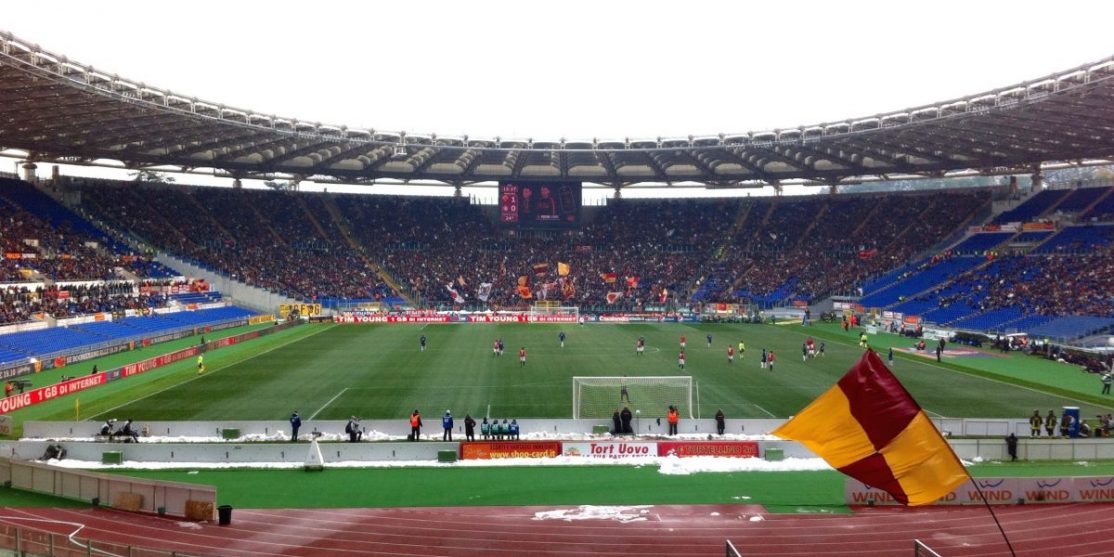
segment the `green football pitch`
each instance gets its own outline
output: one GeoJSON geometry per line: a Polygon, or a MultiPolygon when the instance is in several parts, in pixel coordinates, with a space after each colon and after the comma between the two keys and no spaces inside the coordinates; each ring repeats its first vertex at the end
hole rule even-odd
{"type": "MultiPolygon", "coordinates": [[[[720,408],[730,418],[767,418],[792,416],[835,382],[863,354],[852,335],[830,326],[712,324],[550,325],[304,325],[206,355],[207,373],[198,377],[190,360],[80,393],[80,418],[129,417],[139,420],[283,420],[293,409],[315,419],[345,419],[352,414],[375,419],[402,419],[416,408],[434,417],[444,411],[523,418],[567,418],[572,416],[572,376],[692,376],[699,396],[694,401],[700,417],[709,418],[720,408]],[[826,356],[802,362],[800,346],[808,334],[826,342],[826,356]],[[778,355],[775,371],[760,370],[758,360],[762,348],[773,349],[778,355]],[[744,341],[748,350],[732,364],[727,363],[726,346],[744,341]],[[679,336],[688,337],[686,370],[678,369],[679,336]],[[506,355],[494,357],[490,346],[497,337],[505,341],[506,355]],[[646,339],[646,354],[637,357],[634,344],[640,335],[646,339]],[[527,366],[518,365],[518,348],[528,349],[527,366]],[[566,347],[559,347],[558,332],[567,332],[566,347]],[[429,347],[422,353],[418,339],[426,335],[429,347]],[[710,349],[705,338],[714,337],[710,349]]],[[[1065,406],[1081,406],[1083,417],[1111,411],[1106,399],[1098,395],[1099,380],[1072,367],[1018,354],[1006,356],[984,352],[939,363],[900,352],[894,368],[901,381],[931,415],[953,417],[1019,418],[1065,406]]],[[[65,398],[17,412],[17,420],[72,420],[75,416],[74,399],[65,398]]],[[[881,335],[871,340],[884,354],[888,344],[910,344],[899,337],[881,335]]],[[[170,349],[155,345],[142,354],[117,355],[137,359],[170,349]]]]}

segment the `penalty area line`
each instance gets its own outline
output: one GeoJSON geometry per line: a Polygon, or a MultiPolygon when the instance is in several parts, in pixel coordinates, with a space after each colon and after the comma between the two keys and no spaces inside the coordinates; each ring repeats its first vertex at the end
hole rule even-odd
{"type": "Polygon", "coordinates": [[[772,418],[776,418],[776,416],[775,415],[756,403],[751,402],[751,404],[772,418]]]}
{"type": "Polygon", "coordinates": [[[350,388],[346,387],[339,392],[316,411],[306,419],[309,420],[313,420],[317,415],[334,402],[341,396],[350,388]]]}

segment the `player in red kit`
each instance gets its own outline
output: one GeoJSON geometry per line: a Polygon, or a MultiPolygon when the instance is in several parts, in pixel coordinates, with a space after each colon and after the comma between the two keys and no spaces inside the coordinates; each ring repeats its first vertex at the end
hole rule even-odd
{"type": "Polygon", "coordinates": [[[735,354],[735,350],[733,346],[729,345],[728,344],[727,351],[727,355],[728,363],[731,364],[733,363],[735,354]]]}
{"type": "Polygon", "coordinates": [[[681,336],[680,337],[680,346],[682,350],[686,348],[687,344],[687,337],[683,335],[681,336]]]}
{"type": "Polygon", "coordinates": [[[679,368],[683,370],[685,367],[685,362],[686,358],[685,353],[683,350],[679,353],[678,360],[679,364],[679,368]]]}
{"type": "Polygon", "coordinates": [[[525,347],[521,347],[519,353],[520,367],[525,366],[526,364],[527,352],[525,347]]]}

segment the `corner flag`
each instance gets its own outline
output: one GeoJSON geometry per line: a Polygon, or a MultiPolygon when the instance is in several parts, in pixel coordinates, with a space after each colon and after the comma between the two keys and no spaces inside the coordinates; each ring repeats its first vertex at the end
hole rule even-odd
{"type": "Polygon", "coordinates": [[[925,413],[873,350],[867,350],[861,358],[837,384],[821,395],[798,414],[773,432],[777,437],[799,441],[841,472],[871,486],[884,490],[903,504],[913,506],[933,503],[967,480],[969,476],[957,457],[925,413]]]}

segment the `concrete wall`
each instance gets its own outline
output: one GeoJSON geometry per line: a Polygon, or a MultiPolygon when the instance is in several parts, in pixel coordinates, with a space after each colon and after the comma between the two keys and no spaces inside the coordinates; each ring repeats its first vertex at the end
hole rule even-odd
{"type": "MultiPolygon", "coordinates": [[[[238,428],[243,436],[262,436],[289,435],[291,425],[286,421],[233,421],[205,422],[136,422],[137,428],[148,427],[152,437],[220,437],[221,428],[238,428]]],[[[104,422],[60,422],[28,421],[24,424],[24,437],[43,439],[74,438],[90,438],[97,435],[104,422]]],[[[523,435],[538,433],[565,435],[591,433],[596,425],[611,427],[611,419],[519,419],[520,430],[523,435]]],[[[743,419],[727,419],[725,433],[755,435],[768,433],[785,421],[780,419],[759,420],[743,419]]],[[[407,419],[392,420],[362,420],[361,425],[369,432],[377,432],[393,437],[404,438],[411,432],[407,419]]],[[[299,438],[309,440],[314,429],[331,434],[343,434],[347,422],[338,420],[308,420],[304,416],[299,438]]],[[[668,430],[666,419],[647,418],[635,420],[632,424],[637,433],[645,435],[665,435],[668,430]]],[[[681,419],[678,429],[679,433],[715,434],[714,419],[681,419]]],[[[423,416],[423,435],[440,438],[442,432],[440,416],[423,416]]],[[[464,438],[463,414],[455,417],[454,437],[464,438]]],[[[476,432],[478,437],[480,429],[478,424],[476,432]]]]}
{"type": "Polygon", "coordinates": [[[219,291],[226,297],[231,298],[236,305],[265,313],[275,313],[280,304],[298,303],[298,300],[270,292],[263,289],[250,286],[165,253],[159,253],[155,259],[159,262],[186,276],[205,279],[210,285],[212,289],[219,291]]]}
{"type": "MultiPolygon", "coordinates": [[[[311,447],[310,443],[124,443],[62,442],[68,459],[101,462],[103,452],[116,451],[122,452],[125,461],[139,462],[192,463],[305,463],[311,447]]],[[[397,461],[431,461],[437,459],[437,452],[443,450],[457,451],[458,444],[437,442],[359,443],[336,442],[319,444],[325,463],[349,461],[384,462],[397,461]]],[[[41,459],[49,443],[45,441],[16,441],[0,443],[0,456],[16,459],[41,459]]]]}
{"type": "MultiPolygon", "coordinates": [[[[251,421],[167,422],[140,422],[139,427],[148,426],[152,436],[167,437],[219,437],[221,428],[239,428],[243,435],[274,436],[280,432],[289,435],[290,427],[288,421],[251,421]]],[[[1025,419],[939,418],[933,420],[937,427],[950,437],[985,436],[1000,440],[1012,431],[1021,438],[1029,438],[1029,425],[1025,419]]],[[[518,419],[522,435],[541,433],[562,435],[591,433],[596,425],[611,427],[611,419],[518,419]]],[[[24,437],[29,438],[66,438],[95,436],[104,423],[87,421],[79,422],[53,422],[29,421],[24,423],[24,437]]],[[[767,434],[783,423],[784,419],[727,419],[725,433],[754,435],[767,434]]],[[[403,438],[411,431],[406,419],[391,420],[364,420],[360,423],[369,432],[379,432],[389,436],[403,438]]],[[[333,420],[308,420],[304,415],[300,436],[307,441],[315,428],[324,433],[342,434],[347,421],[333,420]]],[[[646,418],[635,420],[632,424],[637,433],[645,435],[666,435],[668,427],[665,419],[646,418]]],[[[714,419],[681,419],[678,433],[689,434],[715,433],[714,419]]],[[[423,435],[439,437],[442,432],[440,415],[425,415],[423,435]]],[[[455,436],[463,436],[463,415],[455,415],[455,436]]],[[[128,418],[122,414],[119,419],[128,418]]]]}
{"type": "MultiPolygon", "coordinates": [[[[68,459],[100,462],[103,452],[120,451],[128,462],[235,463],[249,465],[256,463],[305,463],[311,444],[305,443],[128,443],[63,442],[68,459]]],[[[458,451],[458,443],[425,441],[420,443],[402,442],[351,443],[343,442],[319,443],[325,464],[348,461],[375,462],[435,461],[439,450],[458,451]]],[[[1019,459],[1026,460],[1090,461],[1114,459],[1114,439],[1021,439],[1018,448],[1019,459]]],[[[953,439],[949,441],[959,458],[967,460],[1008,460],[1004,441],[991,439],[953,439]]],[[[16,459],[40,459],[46,450],[47,440],[0,441],[0,456],[16,459]]],[[[786,457],[811,458],[817,456],[799,443],[786,441],[759,441],[760,455],[770,448],[781,448],[786,457]]]]}
{"type": "Polygon", "coordinates": [[[87,502],[96,499],[105,505],[114,505],[120,495],[128,495],[139,501],[136,510],[151,513],[162,511],[171,516],[188,516],[187,507],[191,501],[208,503],[211,509],[209,519],[216,518],[216,489],[210,486],[154,480],[147,480],[55,467],[38,463],[0,458],[0,481],[9,482],[14,488],[48,494],[87,502]]]}

